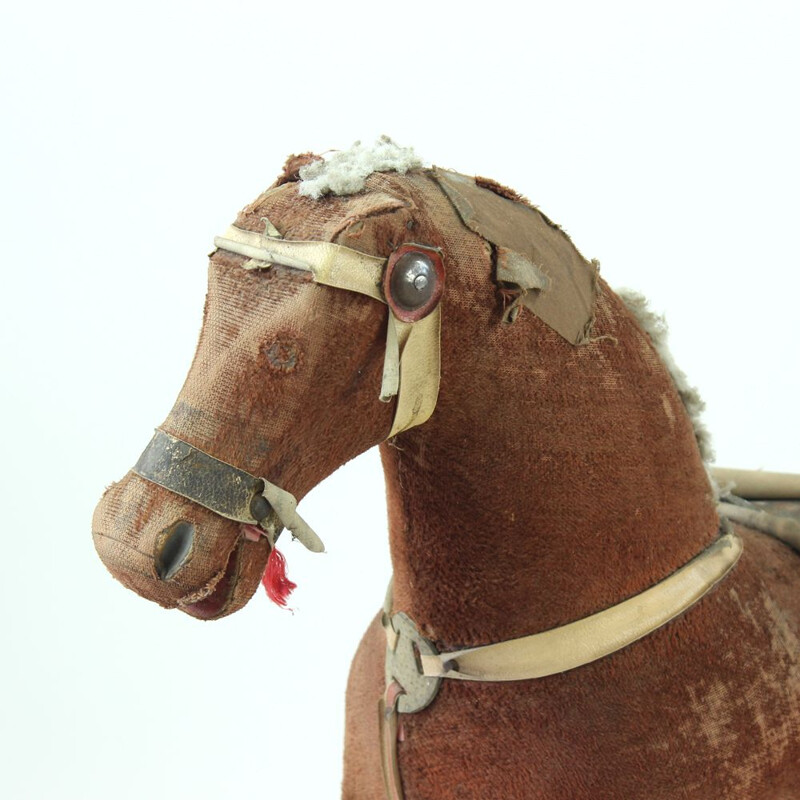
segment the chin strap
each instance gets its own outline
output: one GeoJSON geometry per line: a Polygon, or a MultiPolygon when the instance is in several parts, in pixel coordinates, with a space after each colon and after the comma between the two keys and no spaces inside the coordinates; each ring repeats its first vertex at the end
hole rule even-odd
{"type": "Polygon", "coordinates": [[[132,471],[139,476],[199,504],[223,517],[248,525],[260,526],[273,548],[278,535],[285,526],[309,551],[324,552],[322,540],[296,511],[297,501],[292,494],[263,478],[258,478],[245,471],[232,466],[157,428],[151,441],[143,452],[132,471]]]}

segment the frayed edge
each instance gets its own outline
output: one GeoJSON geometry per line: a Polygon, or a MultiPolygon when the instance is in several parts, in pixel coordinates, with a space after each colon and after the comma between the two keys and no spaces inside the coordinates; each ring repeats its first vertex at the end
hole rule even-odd
{"type": "Polygon", "coordinates": [[[384,135],[371,147],[365,147],[359,140],[348,150],[335,152],[324,159],[304,165],[299,170],[300,181],[299,194],[317,199],[327,194],[342,196],[355,194],[365,189],[366,179],[375,172],[396,172],[403,174],[412,169],[422,167],[422,162],[413,149],[400,147],[388,137],[384,135]]]}
{"type": "Polygon", "coordinates": [[[720,484],[712,472],[709,461],[704,461],[704,466],[711,489],[713,500],[718,503],[734,496],[733,491],[736,485],[730,481],[724,484],[720,484]]]}
{"type": "MultiPolygon", "coordinates": [[[[668,327],[665,317],[650,310],[647,299],[640,293],[630,289],[624,288],[617,291],[618,296],[635,317],[650,339],[656,351],[669,371],[675,386],[692,423],[695,435],[702,459],[707,464],[715,460],[711,434],[701,417],[706,405],[697,388],[691,385],[686,374],[677,364],[668,347],[668,327]]],[[[709,474],[715,496],[719,496],[720,488],[709,474]]]]}

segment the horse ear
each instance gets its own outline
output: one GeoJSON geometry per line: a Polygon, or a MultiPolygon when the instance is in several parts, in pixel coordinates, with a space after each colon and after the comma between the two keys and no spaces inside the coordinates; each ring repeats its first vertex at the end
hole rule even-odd
{"type": "Polygon", "coordinates": [[[474,178],[434,167],[433,175],[455,208],[465,225],[495,246],[497,251],[497,281],[507,286],[517,287],[521,294],[521,303],[573,345],[579,345],[588,342],[594,318],[594,305],[597,288],[597,264],[584,259],[567,235],[536,208],[502,195],[477,183],[474,178]]]}
{"type": "Polygon", "coordinates": [[[280,174],[269,188],[274,188],[290,182],[296,182],[300,180],[299,172],[301,168],[315,161],[322,160],[321,156],[309,152],[298,155],[291,154],[287,159],[280,174]]]}

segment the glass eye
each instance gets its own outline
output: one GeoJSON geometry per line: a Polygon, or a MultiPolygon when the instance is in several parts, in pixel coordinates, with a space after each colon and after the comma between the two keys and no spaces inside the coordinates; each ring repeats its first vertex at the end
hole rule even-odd
{"type": "Polygon", "coordinates": [[[402,321],[413,322],[422,318],[435,308],[442,294],[444,281],[444,270],[441,257],[438,251],[423,246],[406,244],[395,250],[389,260],[384,285],[384,289],[387,301],[395,314],[402,321]]]}

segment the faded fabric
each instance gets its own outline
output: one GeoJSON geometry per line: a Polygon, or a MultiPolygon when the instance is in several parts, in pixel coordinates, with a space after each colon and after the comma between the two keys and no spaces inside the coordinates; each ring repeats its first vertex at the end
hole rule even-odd
{"type": "MultiPolygon", "coordinates": [[[[179,397],[161,429],[216,457],[285,488],[299,498],[340,464],[364,450],[364,436],[371,427],[369,446],[379,443],[390,430],[392,405],[377,401],[381,381],[387,309],[382,303],[353,293],[313,284],[310,274],[278,266],[260,271],[242,270],[243,257],[219,251],[211,258],[205,317],[194,362],[179,397]],[[353,348],[336,351],[317,344],[334,341],[345,329],[353,348]]],[[[215,597],[214,608],[203,607],[202,616],[220,616],[239,609],[255,592],[268,557],[267,543],[242,540],[238,525],[130,474],[109,489],[94,515],[94,541],[106,565],[125,585],[167,607],[179,606],[196,616],[192,603],[213,593],[229,566],[236,575],[226,596],[215,597]],[[196,525],[195,546],[185,566],[167,583],[157,578],[153,559],[163,530],[179,518],[196,525]]],[[[387,214],[404,203],[383,193],[319,201],[297,198],[296,183],[288,183],[265,194],[239,216],[237,226],[262,231],[266,215],[284,235],[294,238],[330,240],[337,232],[374,215],[387,214]],[[316,213],[295,220],[296,204],[307,203],[316,213]]]]}
{"type": "MultiPolygon", "coordinates": [[[[330,240],[384,258],[406,241],[441,249],[447,274],[442,309],[442,374],[437,407],[428,422],[380,445],[386,476],[394,582],[394,612],[405,612],[442,651],[480,645],[547,630],[601,610],[654,585],[698,554],[719,534],[715,503],[689,419],[668,371],[633,315],[600,279],[590,340],[575,347],[524,307],[513,324],[503,323],[504,296],[495,282],[491,243],[465,227],[447,196],[425,170],[370,175],[363,195],[301,198],[291,179],[269,190],[240,213],[236,226],[261,231],[266,215],[285,238],[330,240]]],[[[742,559],[722,584],[676,621],[612,656],[565,674],[508,684],[447,682],[427,710],[401,717],[398,750],[405,800],[597,800],[651,800],[657,798],[772,800],[800,797],[800,600],[798,555],[779,542],[737,525],[745,544],[742,559]]],[[[308,276],[282,267],[245,272],[241,257],[217,252],[212,258],[205,318],[195,361],[163,429],[230,463],[284,487],[299,498],[346,460],[385,439],[394,409],[379,400],[388,309],[375,300],[311,283],[308,276]]],[[[254,589],[267,554],[263,543],[240,544],[237,527],[130,475],[109,490],[94,516],[97,549],[114,574],[141,594],[171,607],[195,596],[218,596],[218,616],[238,609],[254,589]],[[172,581],[158,582],[152,564],[160,530],[182,516],[197,525],[196,550],[172,581]],[[243,560],[241,568],[230,567],[230,553],[243,560]],[[218,586],[229,580],[224,602],[218,586]]],[[[357,652],[348,687],[344,798],[376,800],[382,797],[377,710],[383,686],[385,635],[374,621],[357,652]]],[[[479,184],[507,197],[507,192],[485,181],[479,184]]]]}

